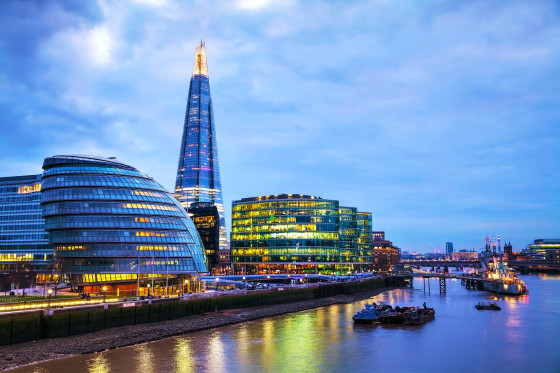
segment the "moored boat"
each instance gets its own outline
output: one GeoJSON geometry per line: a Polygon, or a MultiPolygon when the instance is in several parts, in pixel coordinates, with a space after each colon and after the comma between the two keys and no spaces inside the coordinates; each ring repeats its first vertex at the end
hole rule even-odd
{"type": "Polygon", "coordinates": [[[488,302],[478,302],[478,304],[474,307],[478,310],[501,310],[501,306],[500,308],[496,303],[492,302],[486,303],[488,302]]]}
{"type": "Polygon", "coordinates": [[[403,324],[408,325],[419,325],[431,320],[435,319],[435,310],[432,308],[420,308],[418,309],[409,311],[405,316],[403,320],[403,324]]]}
{"type": "Polygon", "coordinates": [[[498,261],[493,257],[493,267],[487,273],[487,277],[482,280],[482,285],[484,290],[500,294],[513,295],[520,295],[528,293],[528,289],[524,282],[517,277],[514,270],[507,267],[507,263],[502,261],[498,261]]]}
{"type": "Polygon", "coordinates": [[[424,309],[417,306],[409,307],[396,307],[391,311],[378,318],[382,324],[393,324],[416,325],[422,324],[427,321],[431,320],[435,318],[435,309],[426,307],[424,302],[424,309]]]}
{"type": "Polygon", "coordinates": [[[386,305],[382,303],[378,304],[375,303],[371,304],[366,303],[364,309],[352,317],[355,323],[370,324],[374,322],[379,322],[379,317],[383,315],[388,312],[391,308],[391,306],[386,305]]]}

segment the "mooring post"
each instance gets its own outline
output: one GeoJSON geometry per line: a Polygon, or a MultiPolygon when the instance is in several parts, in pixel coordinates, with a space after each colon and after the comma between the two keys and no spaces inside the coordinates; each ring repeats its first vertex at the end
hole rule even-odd
{"type": "Polygon", "coordinates": [[[439,277],[440,287],[440,294],[446,294],[446,278],[444,277],[439,277]]]}

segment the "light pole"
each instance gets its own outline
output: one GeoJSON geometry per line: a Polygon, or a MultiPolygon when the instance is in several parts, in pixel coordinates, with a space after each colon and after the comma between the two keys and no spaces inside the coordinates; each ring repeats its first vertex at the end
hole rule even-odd
{"type": "Polygon", "coordinates": [[[270,285],[270,277],[271,276],[267,275],[267,287],[271,286],[270,285]]]}
{"type": "Polygon", "coordinates": [[[105,304],[106,300],[106,294],[107,286],[103,286],[102,288],[103,292],[103,301],[105,304]]]}
{"type": "Polygon", "coordinates": [[[247,288],[246,279],[246,278],[244,275],[243,277],[242,280],[243,278],[244,287],[247,288]]]}
{"type": "Polygon", "coordinates": [[[150,296],[150,286],[152,285],[148,284],[147,283],[148,292],[148,296],[150,296]]]}
{"type": "Polygon", "coordinates": [[[51,300],[52,289],[48,289],[48,308],[50,308],[51,300]]]}

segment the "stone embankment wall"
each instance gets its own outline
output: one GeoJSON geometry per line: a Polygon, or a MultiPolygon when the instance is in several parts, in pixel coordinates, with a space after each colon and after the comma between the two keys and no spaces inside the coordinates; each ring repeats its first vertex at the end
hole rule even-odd
{"type": "Polygon", "coordinates": [[[313,299],[318,299],[343,294],[351,294],[388,286],[405,286],[405,277],[388,277],[368,280],[280,287],[267,290],[246,291],[246,290],[191,295],[185,298],[165,298],[133,302],[106,304],[57,309],[5,313],[0,315],[0,346],[46,338],[63,337],[91,332],[107,328],[169,320],[212,311],[287,303],[313,299]]]}

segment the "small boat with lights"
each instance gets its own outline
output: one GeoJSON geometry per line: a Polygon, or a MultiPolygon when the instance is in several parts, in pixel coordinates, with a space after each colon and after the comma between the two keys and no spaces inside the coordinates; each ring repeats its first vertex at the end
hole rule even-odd
{"type": "Polygon", "coordinates": [[[497,311],[501,310],[501,306],[500,308],[495,302],[478,302],[478,304],[474,307],[478,310],[493,310],[497,311]]]}

